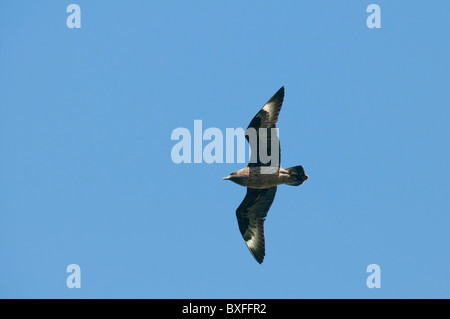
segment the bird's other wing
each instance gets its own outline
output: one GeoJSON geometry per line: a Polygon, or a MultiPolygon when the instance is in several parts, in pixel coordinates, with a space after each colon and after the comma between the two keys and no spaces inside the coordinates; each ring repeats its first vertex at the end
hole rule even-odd
{"type": "Polygon", "coordinates": [[[276,186],[265,189],[257,189],[247,188],[247,192],[245,198],[236,211],[239,229],[251,253],[258,263],[262,263],[265,255],[264,223],[267,214],[274,200],[277,188],[276,186]]]}
{"type": "Polygon", "coordinates": [[[276,125],[283,101],[285,92],[284,87],[281,87],[270,99],[254,117],[247,128],[247,132],[253,128],[256,133],[256,141],[249,139],[249,135],[246,134],[246,139],[250,144],[252,155],[249,166],[271,166],[271,161],[264,163],[267,161],[261,161],[259,151],[262,146],[262,151],[266,150],[267,156],[272,156],[271,149],[272,142],[278,144],[279,153],[278,154],[278,162],[276,166],[279,166],[281,159],[281,154],[278,134],[271,128],[276,128],[276,125]],[[267,138],[262,140],[260,144],[260,128],[267,128],[267,138]],[[272,130],[276,133],[272,134],[272,130]]]}

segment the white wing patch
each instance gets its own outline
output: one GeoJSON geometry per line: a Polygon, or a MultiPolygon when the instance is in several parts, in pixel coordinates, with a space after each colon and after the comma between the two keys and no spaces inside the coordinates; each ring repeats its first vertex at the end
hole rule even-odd
{"type": "Polygon", "coordinates": [[[253,249],[255,248],[255,244],[257,243],[256,237],[258,236],[255,235],[247,241],[246,242],[247,245],[249,249],[253,249]]]}
{"type": "Polygon", "coordinates": [[[271,103],[267,103],[262,109],[266,112],[267,112],[268,116],[267,122],[269,123],[273,123],[276,119],[275,118],[276,113],[274,109],[274,104],[272,101],[271,103]]]}

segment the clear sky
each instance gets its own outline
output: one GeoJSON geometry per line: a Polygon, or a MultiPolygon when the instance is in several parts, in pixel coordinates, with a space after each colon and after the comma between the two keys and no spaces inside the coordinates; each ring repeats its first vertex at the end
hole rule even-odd
{"type": "Polygon", "coordinates": [[[0,297],[85,298],[385,298],[450,297],[450,122],[450,35],[450,1],[99,1],[4,1],[0,6],[0,297]],[[265,224],[266,258],[261,266],[252,258],[238,230],[235,211],[245,196],[245,188],[221,178],[246,164],[175,164],[171,158],[171,131],[182,126],[193,132],[194,120],[202,120],[203,128],[244,128],[268,99],[284,84],[287,93],[279,118],[283,168],[302,164],[310,178],[300,187],[280,186],[265,224]],[[73,2],[81,7],[81,29],[68,29],[66,7],[73,2]],[[366,7],[373,2],[381,7],[381,29],[368,29],[366,7]],[[368,289],[366,267],[372,263],[381,266],[381,288],[368,289]],[[81,267],[81,288],[68,289],[66,267],[72,263],[81,267]]]}

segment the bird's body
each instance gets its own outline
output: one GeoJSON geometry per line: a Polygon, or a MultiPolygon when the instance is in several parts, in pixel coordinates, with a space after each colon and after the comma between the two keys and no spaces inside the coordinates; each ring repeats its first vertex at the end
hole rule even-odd
{"type": "Polygon", "coordinates": [[[288,170],[286,170],[280,167],[275,173],[271,174],[262,174],[261,169],[266,167],[248,166],[244,168],[235,172],[235,175],[232,174],[230,178],[224,178],[229,179],[238,184],[249,188],[258,189],[264,189],[283,184],[287,184],[295,182],[296,178],[291,175],[288,170]]]}
{"type": "Polygon", "coordinates": [[[247,167],[232,173],[223,179],[232,181],[247,188],[247,193],[244,199],[238,208],[236,214],[240,231],[250,251],[257,262],[262,263],[265,255],[264,221],[275,197],[278,185],[285,184],[293,186],[299,186],[309,178],[305,173],[302,166],[297,166],[286,169],[281,168],[280,163],[281,152],[279,146],[279,142],[278,133],[275,129],[279,114],[284,98],[284,87],[282,87],[262,108],[251,121],[247,129],[247,133],[251,128],[256,134],[255,140],[250,140],[249,135],[246,136],[252,150],[252,154],[255,154],[255,159],[251,160],[247,167]],[[270,155],[270,161],[264,161],[265,157],[261,157],[262,154],[270,155]],[[271,148],[275,146],[274,155],[271,148]]]}

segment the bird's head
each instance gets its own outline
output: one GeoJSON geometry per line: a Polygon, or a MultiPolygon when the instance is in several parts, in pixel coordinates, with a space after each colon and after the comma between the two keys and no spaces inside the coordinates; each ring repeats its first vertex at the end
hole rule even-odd
{"type": "Polygon", "coordinates": [[[233,181],[233,179],[235,179],[237,177],[236,172],[234,172],[229,175],[223,178],[223,180],[229,180],[233,181]]]}
{"type": "Polygon", "coordinates": [[[243,175],[245,175],[242,171],[244,170],[240,170],[235,172],[234,172],[227,176],[222,179],[225,180],[229,180],[237,184],[242,185],[245,183],[245,179],[243,175]]]}

